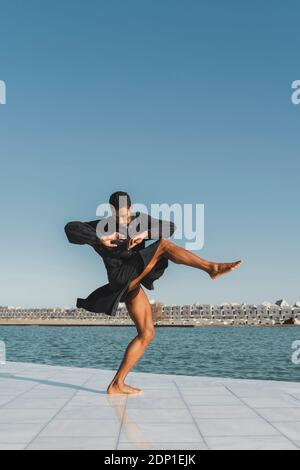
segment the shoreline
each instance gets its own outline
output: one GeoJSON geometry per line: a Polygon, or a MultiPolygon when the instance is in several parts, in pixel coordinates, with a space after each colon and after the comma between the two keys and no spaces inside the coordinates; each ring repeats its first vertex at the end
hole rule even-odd
{"type": "MultiPolygon", "coordinates": [[[[4,320],[0,321],[0,326],[37,326],[41,327],[45,326],[58,327],[102,327],[136,327],[132,321],[113,321],[111,320],[99,321],[69,320],[17,320],[13,320],[4,320]]],[[[259,324],[254,323],[248,324],[235,322],[231,323],[211,322],[179,322],[154,321],[154,327],[170,327],[193,328],[203,328],[216,327],[223,328],[238,327],[251,328],[255,327],[268,328],[296,327],[300,325],[286,324],[273,324],[269,323],[259,324]]]]}

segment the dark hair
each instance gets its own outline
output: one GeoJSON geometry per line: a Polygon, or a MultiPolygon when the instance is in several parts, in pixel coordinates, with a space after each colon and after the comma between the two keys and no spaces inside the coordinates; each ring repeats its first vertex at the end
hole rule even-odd
{"type": "Polygon", "coordinates": [[[116,191],[118,192],[115,192],[110,196],[109,203],[115,210],[119,210],[121,208],[125,207],[129,208],[131,205],[131,199],[128,193],[126,192],[120,191],[116,191]]]}

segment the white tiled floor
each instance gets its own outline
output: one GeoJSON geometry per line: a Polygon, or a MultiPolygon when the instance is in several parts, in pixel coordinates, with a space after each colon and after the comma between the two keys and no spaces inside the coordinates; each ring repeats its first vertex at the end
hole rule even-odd
{"type": "Polygon", "coordinates": [[[80,449],[133,450],[137,449],[160,450],[188,449],[192,450],[243,449],[259,450],[276,449],[300,449],[300,384],[277,382],[205,378],[185,376],[131,373],[127,382],[144,389],[139,396],[108,396],[105,390],[115,371],[50,366],[16,363],[9,363],[0,367],[0,449],[80,449]]]}

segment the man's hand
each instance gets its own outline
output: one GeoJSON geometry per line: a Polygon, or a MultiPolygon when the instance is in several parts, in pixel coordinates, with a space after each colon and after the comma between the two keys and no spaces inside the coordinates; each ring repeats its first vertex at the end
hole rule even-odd
{"type": "Polygon", "coordinates": [[[114,243],[114,240],[124,240],[125,238],[123,235],[117,232],[114,233],[110,235],[104,236],[103,235],[100,239],[101,244],[109,248],[116,248],[118,245],[114,243]]]}
{"type": "Polygon", "coordinates": [[[137,245],[143,242],[144,239],[148,238],[148,231],[147,231],[140,233],[136,235],[132,238],[131,238],[129,242],[128,249],[132,249],[133,248],[137,245]]]}

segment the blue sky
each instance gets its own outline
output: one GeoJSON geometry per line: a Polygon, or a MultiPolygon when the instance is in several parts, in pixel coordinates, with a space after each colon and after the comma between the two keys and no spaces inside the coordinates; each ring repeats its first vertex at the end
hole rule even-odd
{"type": "Polygon", "coordinates": [[[134,0],[89,1],[65,0],[1,0],[0,80],[5,80],[7,87],[7,104],[0,107],[1,198],[0,305],[37,306],[74,305],[76,297],[84,297],[106,281],[106,274],[100,258],[89,248],[67,244],[63,229],[67,220],[94,220],[97,205],[106,201],[113,190],[126,189],[138,203],[205,203],[205,247],[199,254],[209,259],[226,261],[242,257],[246,263],[239,271],[213,283],[202,272],[173,264],[150,297],[168,303],[185,303],[258,302],[285,297],[291,302],[299,299],[299,143],[300,108],[291,104],[291,82],[300,78],[299,59],[299,2],[224,1],[134,0]]]}

